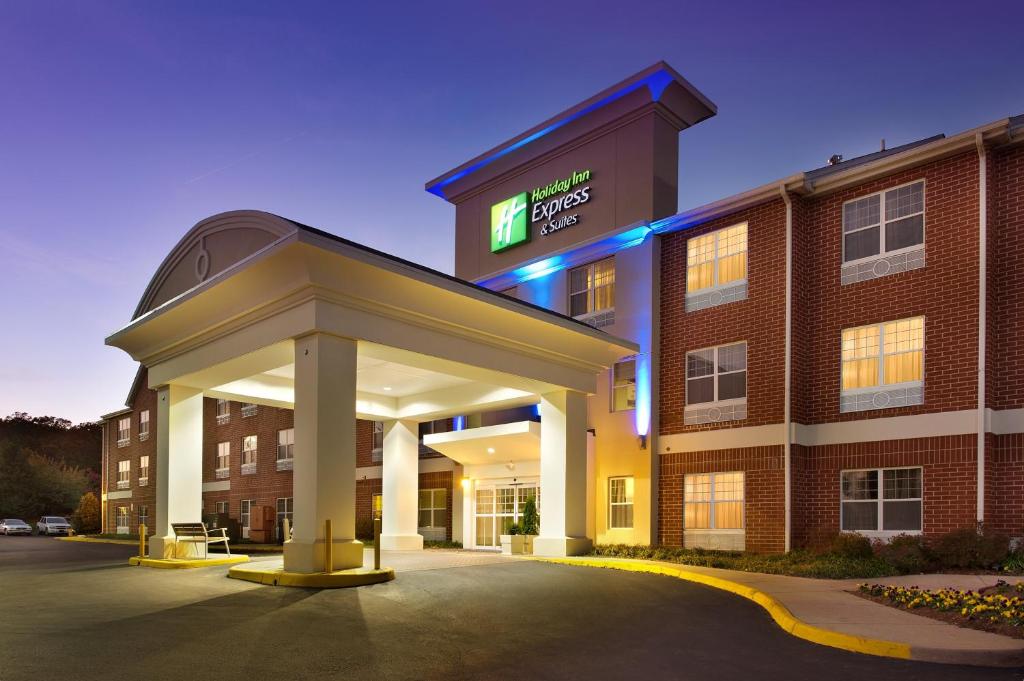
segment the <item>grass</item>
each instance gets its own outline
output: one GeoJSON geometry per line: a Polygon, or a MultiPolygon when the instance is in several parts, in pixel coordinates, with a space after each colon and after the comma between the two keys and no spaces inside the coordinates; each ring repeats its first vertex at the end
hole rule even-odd
{"type": "Polygon", "coordinates": [[[865,557],[852,557],[831,553],[818,553],[802,550],[797,550],[784,554],[755,554],[751,553],[665,547],[618,545],[597,545],[592,554],[601,556],[635,558],[664,561],[694,566],[727,569],[748,572],[829,579],[868,578],[892,576],[900,573],[894,567],[882,559],[875,556],[865,557]]]}

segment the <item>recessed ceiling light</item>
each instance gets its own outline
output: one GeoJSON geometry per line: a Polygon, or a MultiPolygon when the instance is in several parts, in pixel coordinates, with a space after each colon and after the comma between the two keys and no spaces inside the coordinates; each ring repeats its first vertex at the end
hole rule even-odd
{"type": "Polygon", "coordinates": [[[488,447],[487,449],[487,453],[489,454],[493,454],[495,453],[495,449],[492,447],[488,447]]]}
{"type": "Polygon", "coordinates": [[[385,391],[391,391],[393,387],[389,386],[384,386],[383,389],[385,391]]]}

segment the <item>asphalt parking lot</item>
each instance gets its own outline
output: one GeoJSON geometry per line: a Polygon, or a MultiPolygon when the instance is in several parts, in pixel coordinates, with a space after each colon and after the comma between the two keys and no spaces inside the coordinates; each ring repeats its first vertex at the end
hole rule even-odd
{"type": "Polygon", "coordinates": [[[1022,680],[1023,670],[965,668],[873,658],[814,645],[784,634],[757,605],[719,591],[665,577],[522,561],[495,562],[442,569],[406,570],[390,583],[355,589],[327,591],[269,587],[228,579],[225,568],[158,570],[126,566],[133,547],[63,542],[49,537],[0,537],[0,681],[52,679],[219,679],[663,679],[706,680],[887,679],[942,681],[954,679],[1022,680]]]}

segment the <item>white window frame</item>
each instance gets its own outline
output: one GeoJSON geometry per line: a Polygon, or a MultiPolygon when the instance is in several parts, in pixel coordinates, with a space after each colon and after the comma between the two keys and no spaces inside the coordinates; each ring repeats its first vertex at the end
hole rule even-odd
{"type": "Polygon", "coordinates": [[[610,386],[610,401],[609,410],[612,412],[626,412],[635,410],[636,394],[636,373],[637,357],[631,357],[619,361],[614,364],[609,372],[610,386]],[[616,367],[632,362],[634,367],[633,374],[633,383],[626,381],[622,383],[617,383],[616,372],[616,367]],[[631,385],[634,390],[634,405],[624,407],[620,409],[616,408],[617,401],[616,397],[619,390],[625,390],[627,393],[631,385]]]}
{"type": "Polygon", "coordinates": [[[117,430],[118,437],[117,442],[117,447],[123,447],[129,445],[131,441],[131,422],[132,420],[130,416],[126,416],[118,419],[117,430]]]}
{"type": "Polygon", "coordinates": [[[115,534],[130,534],[130,509],[127,505],[115,506],[115,534]],[[123,518],[124,524],[120,524],[123,518]]]}
{"type": "Polygon", "coordinates": [[[148,509],[148,505],[140,505],[138,511],[138,520],[139,526],[145,525],[149,526],[148,520],[149,516],[148,509]]]}
{"type": "Polygon", "coordinates": [[[131,463],[130,459],[118,460],[117,475],[117,489],[130,489],[130,477],[131,463]]]}
{"type": "Polygon", "coordinates": [[[254,416],[258,413],[258,405],[254,403],[243,403],[240,410],[242,418],[246,418],[254,416]]]}
{"type": "Polygon", "coordinates": [[[736,286],[747,283],[749,272],[749,223],[744,221],[701,235],[693,237],[687,240],[687,258],[686,279],[687,285],[686,294],[699,294],[736,286]],[[720,259],[719,248],[720,238],[726,231],[742,226],[746,231],[745,240],[746,244],[743,250],[746,276],[740,279],[733,280],[725,284],[719,284],[719,263],[720,259]],[[688,285],[690,268],[689,257],[691,243],[698,239],[704,238],[714,234],[714,257],[709,261],[713,266],[713,282],[711,286],[690,290],[688,285]]]}
{"type": "Polygon", "coordinates": [[[845,266],[868,262],[889,256],[912,252],[924,248],[927,240],[927,184],[925,178],[920,178],[915,180],[844,201],[840,209],[841,249],[841,266],[845,266]],[[879,253],[854,260],[846,260],[845,249],[846,235],[873,228],[874,224],[849,232],[845,231],[845,206],[849,204],[873,197],[879,194],[879,253]],[[922,215],[922,238],[921,243],[889,251],[885,250],[885,229],[887,222],[894,222],[916,216],[922,215]],[[914,185],[922,183],[922,210],[918,213],[912,213],[891,221],[886,220],[886,193],[895,190],[914,185]]]}
{"type": "Polygon", "coordinates": [[[139,432],[138,437],[140,442],[148,440],[150,429],[149,430],[150,423],[150,414],[149,410],[142,410],[139,415],[139,432]]]}
{"type": "Polygon", "coordinates": [[[219,426],[230,422],[230,403],[227,399],[218,399],[216,405],[216,421],[219,426]]]}
{"type": "Polygon", "coordinates": [[[372,424],[373,431],[371,445],[371,461],[374,463],[382,463],[383,457],[383,447],[384,425],[383,421],[373,421],[372,424]]]}
{"type": "Polygon", "coordinates": [[[902,534],[913,535],[923,535],[925,520],[924,510],[925,479],[923,466],[898,466],[894,467],[862,468],[844,469],[839,472],[839,512],[840,522],[839,527],[841,532],[853,532],[871,538],[888,539],[902,534]],[[921,528],[917,530],[844,530],[843,503],[877,503],[877,527],[884,528],[884,509],[885,501],[896,502],[919,502],[921,506],[921,528]],[[921,496],[914,498],[884,499],[884,472],[898,470],[915,470],[921,470],[920,477],[921,496]],[[848,473],[870,472],[875,471],[878,477],[878,498],[874,500],[844,500],[843,495],[843,476],[848,473]]]}
{"type": "MultiPolygon", "coordinates": [[[[426,488],[419,490],[420,494],[427,492],[431,492],[431,506],[425,507],[418,504],[418,511],[417,520],[419,528],[447,528],[447,490],[444,488],[426,488]],[[431,524],[425,525],[419,524],[419,514],[425,511],[431,512],[431,524]],[[445,505],[445,508],[439,508],[435,505],[439,494],[445,505]],[[438,512],[441,514],[441,524],[436,524],[438,512]]],[[[418,497],[418,501],[422,501],[421,497],[418,497]]]]}
{"type": "Polygon", "coordinates": [[[144,455],[140,457],[139,468],[139,475],[138,482],[139,486],[148,486],[149,460],[149,455],[144,455]]]}
{"type": "Polygon", "coordinates": [[[692,473],[684,475],[683,522],[684,532],[731,534],[744,534],[746,529],[746,471],[738,470],[718,471],[702,473],[692,473]],[[685,495],[686,483],[686,478],[709,475],[710,493],[710,499],[706,501],[697,501],[691,503],[707,503],[709,507],[709,528],[696,528],[686,527],[686,504],[690,503],[685,495]],[[721,502],[730,503],[740,501],[741,513],[741,528],[715,528],[716,514],[716,504],[721,502]],[[715,499],[715,479],[717,475],[733,475],[738,474],[742,476],[742,498],[715,499]]]}
{"type": "Polygon", "coordinates": [[[251,511],[254,504],[254,499],[244,499],[240,501],[240,507],[239,522],[243,538],[248,539],[251,527],[251,511]]]}
{"type": "Polygon", "coordinates": [[[287,497],[285,498],[277,498],[275,506],[276,512],[276,520],[279,525],[286,517],[290,522],[293,520],[294,506],[294,497],[287,497]],[[284,506],[284,510],[282,510],[282,505],[284,506]]]}
{"type": "Polygon", "coordinates": [[[713,406],[725,406],[745,404],[749,393],[749,344],[746,340],[726,343],[720,345],[687,351],[684,364],[684,374],[686,403],[684,408],[691,409],[698,409],[713,406]],[[709,376],[713,377],[714,391],[714,401],[691,403],[690,398],[689,381],[709,377],[702,376],[691,379],[688,374],[688,355],[703,352],[708,350],[714,350],[714,357],[713,361],[714,372],[709,376]],[[745,364],[744,369],[735,371],[723,372],[718,372],[718,354],[721,349],[741,344],[744,346],[745,364]],[[746,375],[744,397],[719,400],[719,377],[723,375],[739,374],[741,370],[746,375]]]}
{"type": "Polygon", "coordinates": [[[568,308],[571,315],[572,309],[572,299],[575,294],[587,293],[587,311],[574,316],[573,318],[579,321],[588,322],[594,318],[614,311],[615,307],[616,263],[614,255],[568,269],[567,287],[568,291],[568,308]],[[613,275],[611,283],[602,285],[602,287],[612,286],[613,290],[611,297],[613,304],[609,307],[598,309],[592,307],[596,298],[595,292],[598,288],[594,283],[596,278],[595,273],[597,264],[611,262],[613,275]],[[573,273],[581,270],[587,270],[587,287],[578,291],[572,289],[573,273]]]}
{"type": "Polygon", "coordinates": [[[256,473],[258,461],[258,435],[254,434],[250,434],[242,437],[241,452],[241,474],[246,475],[256,473]],[[247,447],[251,440],[252,448],[247,447]]]}
{"type": "Polygon", "coordinates": [[[227,514],[229,513],[229,501],[215,501],[215,513],[218,514],[224,513],[227,514]]]}
{"type": "MultiPolygon", "coordinates": [[[[852,327],[847,327],[840,330],[839,346],[839,361],[840,373],[839,378],[840,392],[842,396],[857,395],[919,387],[923,387],[926,367],[927,329],[927,320],[924,314],[912,317],[908,317],[852,327]],[[921,351],[922,379],[890,384],[884,383],[885,347],[885,325],[918,318],[922,319],[922,346],[921,351]],[[872,327],[878,328],[879,347],[878,362],[878,381],[876,385],[859,388],[847,389],[843,388],[843,332],[872,327]]],[[[905,352],[891,354],[904,354],[905,352]]]]}
{"type": "Polygon", "coordinates": [[[293,468],[294,456],[294,428],[278,429],[277,451],[276,464],[277,470],[290,470],[293,468]]]}
{"type": "Polygon", "coordinates": [[[608,530],[619,529],[629,530],[634,529],[635,523],[635,509],[634,505],[635,495],[635,481],[634,476],[617,476],[608,478],[607,492],[608,496],[607,523],[608,530]],[[614,513],[613,512],[616,507],[628,507],[633,511],[629,514],[631,521],[628,526],[621,526],[613,524],[614,513]],[[625,485],[624,494],[628,499],[625,501],[619,502],[613,501],[613,492],[612,494],[613,483],[619,481],[623,481],[625,485]],[[633,496],[628,496],[629,488],[629,481],[633,481],[633,496]]]}
{"type": "Polygon", "coordinates": [[[216,477],[219,479],[228,478],[230,474],[230,462],[231,454],[229,441],[217,442],[217,450],[215,462],[216,472],[216,477]]]}

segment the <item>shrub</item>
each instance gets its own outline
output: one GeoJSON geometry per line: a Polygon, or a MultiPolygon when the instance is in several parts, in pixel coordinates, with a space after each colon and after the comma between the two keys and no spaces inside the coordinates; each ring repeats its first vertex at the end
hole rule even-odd
{"type": "Polygon", "coordinates": [[[539,534],[539,518],[536,506],[535,498],[532,496],[525,502],[521,525],[522,534],[527,535],[535,535],[539,534]]]}
{"type": "Polygon", "coordinates": [[[101,530],[100,515],[100,504],[95,494],[91,492],[87,492],[81,498],[77,509],[72,516],[72,524],[76,533],[81,534],[97,533],[101,530]]]}
{"type": "Polygon", "coordinates": [[[1010,554],[1002,565],[1002,571],[1015,574],[1024,574],[1024,551],[1019,550],[1010,554]]]}
{"type": "Polygon", "coordinates": [[[962,528],[937,537],[931,544],[931,549],[940,567],[948,569],[971,568],[989,569],[999,567],[1009,556],[1009,539],[1004,535],[986,530],[983,526],[979,528],[962,528]]]}
{"type": "Polygon", "coordinates": [[[374,526],[373,519],[364,518],[356,519],[355,534],[357,539],[364,540],[374,540],[374,526]]]}
{"type": "Polygon", "coordinates": [[[828,549],[828,553],[838,556],[846,558],[862,559],[871,558],[874,554],[870,540],[863,536],[855,533],[847,532],[842,532],[836,534],[831,540],[828,549]]]}
{"type": "Polygon", "coordinates": [[[512,536],[521,534],[521,529],[519,525],[514,522],[508,529],[507,534],[512,536]]]}
{"type": "Polygon", "coordinates": [[[934,563],[934,559],[923,538],[918,535],[901,534],[887,541],[880,541],[875,544],[876,555],[901,573],[907,574],[924,572],[930,569],[934,563]]]}

